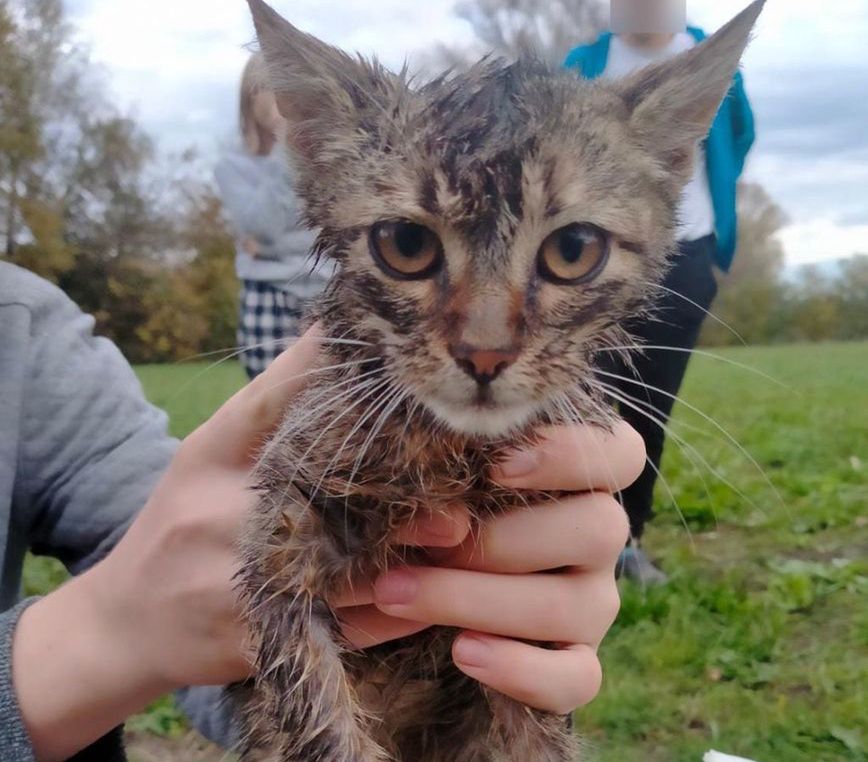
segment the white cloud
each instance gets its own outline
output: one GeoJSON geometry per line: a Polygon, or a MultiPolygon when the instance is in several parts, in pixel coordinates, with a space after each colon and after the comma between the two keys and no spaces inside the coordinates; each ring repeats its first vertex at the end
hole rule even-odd
{"type": "Polygon", "coordinates": [[[841,225],[828,218],[820,217],[790,225],[781,231],[779,235],[784,245],[789,265],[799,265],[822,261],[836,260],[846,258],[858,253],[868,253],[868,224],[858,225],[841,225]]]}
{"type": "MultiPolygon", "coordinates": [[[[868,4],[863,0],[835,0],[822,6],[814,0],[768,2],[744,64],[748,87],[758,114],[760,136],[749,165],[749,177],[764,184],[789,213],[793,223],[782,236],[791,263],[845,256],[866,248],[868,217],[868,134],[856,134],[850,142],[857,148],[844,156],[834,142],[835,128],[861,122],[860,112],[848,109],[848,99],[819,98],[829,88],[842,93],[852,88],[835,79],[835,71],[849,70],[849,83],[868,73],[863,44],[868,37],[868,4]],[[807,70],[815,75],[808,79],[798,74],[807,70]]],[[[235,87],[254,32],[244,0],[66,0],[82,38],[92,46],[93,57],[108,68],[114,92],[165,148],[179,149],[195,144],[207,155],[235,131],[235,87]]],[[[398,68],[406,57],[442,42],[453,44],[470,41],[468,26],[453,15],[454,0],[433,0],[412,4],[402,0],[274,0],[275,6],[300,27],[346,49],[377,54],[387,65],[398,68]]],[[[688,0],[689,19],[711,31],[745,6],[747,0],[688,0]]],[[[864,97],[854,92],[851,104],[864,97]]]]}
{"type": "MultiPolygon", "coordinates": [[[[208,154],[235,131],[236,84],[248,54],[245,48],[255,37],[247,5],[241,0],[66,0],[82,40],[91,47],[93,58],[107,67],[115,95],[167,149],[177,150],[195,143],[208,154]]],[[[343,48],[377,55],[388,65],[400,68],[405,57],[438,41],[455,42],[470,41],[469,28],[452,14],[452,0],[433,0],[412,9],[402,0],[382,0],[375,5],[363,0],[332,1],[300,0],[292,3],[276,1],[274,5],[301,28],[343,48]]]]}

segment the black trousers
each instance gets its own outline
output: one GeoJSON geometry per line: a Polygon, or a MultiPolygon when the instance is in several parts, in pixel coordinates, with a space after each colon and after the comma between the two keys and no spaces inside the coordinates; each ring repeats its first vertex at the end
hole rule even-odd
{"type": "MultiPolygon", "coordinates": [[[[642,345],[670,347],[680,350],[691,350],[695,347],[704,318],[717,292],[713,266],[716,239],[713,235],[698,240],[681,242],[678,254],[662,285],[669,290],[661,292],[655,318],[630,325],[632,331],[642,345]]],[[[644,354],[634,356],[635,373],[616,360],[604,369],[625,376],[635,383],[604,377],[605,382],[615,386],[621,396],[632,398],[629,403],[646,411],[661,424],[668,423],[674,402],[682,383],[690,356],[689,352],[648,349],[644,354]],[[637,381],[657,389],[642,388],[637,381]]],[[[629,518],[634,539],[642,537],[646,523],[653,517],[653,495],[664,445],[665,434],[662,428],[647,416],[625,404],[616,402],[621,416],[641,434],[645,442],[649,462],[637,481],[622,493],[623,503],[629,518]]]]}

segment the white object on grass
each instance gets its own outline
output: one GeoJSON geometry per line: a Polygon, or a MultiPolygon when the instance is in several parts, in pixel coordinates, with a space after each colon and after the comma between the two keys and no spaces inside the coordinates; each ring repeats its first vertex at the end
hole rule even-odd
{"type": "Polygon", "coordinates": [[[750,760],[746,758],[733,756],[712,750],[704,754],[703,762],[755,762],[754,760],[750,760]]]}

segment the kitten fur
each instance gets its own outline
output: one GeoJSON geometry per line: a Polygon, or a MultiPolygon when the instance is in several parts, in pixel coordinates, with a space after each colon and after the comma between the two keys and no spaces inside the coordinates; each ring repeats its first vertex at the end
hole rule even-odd
{"type": "Polygon", "coordinates": [[[360,652],[348,649],[328,601],[352,579],[369,578],[395,564],[424,559],[388,542],[393,530],[423,509],[437,511],[461,501],[470,505],[475,521],[546,498],[500,488],[486,476],[508,447],[530,442],[542,424],[580,421],[609,425],[612,414],[593,382],[596,356],[634,343],[623,327],[626,320],[646,311],[673,249],[676,211],[697,142],[704,137],[735,72],[763,3],[758,0],[703,45],[618,82],[586,82],[569,73],[550,71],[538,62],[484,60],[469,70],[416,86],[405,71],[394,75],[374,61],[351,57],[294,28],[261,0],[249,0],[272,86],[289,127],[286,137],[310,225],[322,229],[314,251],[337,262],[336,273],[315,311],[324,336],[321,363],[263,451],[257,471],[259,502],[242,543],[239,586],[255,649],[258,674],[244,699],[245,758],[305,762],[575,762],[580,748],[563,717],[527,708],[463,676],[450,659],[455,630],[439,628],[360,652]],[[378,267],[369,249],[370,228],[383,220],[409,220],[435,231],[442,244],[444,266],[427,280],[399,280],[378,267]],[[600,273],[580,285],[558,285],[541,278],[535,262],[548,235],[575,222],[605,230],[611,250],[600,273]],[[510,359],[484,384],[461,367],[456,347],[499,352],[510,359]]]}

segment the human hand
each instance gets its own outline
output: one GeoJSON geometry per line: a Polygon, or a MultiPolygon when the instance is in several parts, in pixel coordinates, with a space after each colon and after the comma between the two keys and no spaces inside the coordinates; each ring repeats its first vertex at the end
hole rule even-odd
{"type": "Polygon", "coordinates": [[[258,257],[261,252],[261,246],[255,237],[248,236],[243,238],[241,242],[242,249],[249,255],[254,258],[258,257]]]}
{"type": "MultiPolygon", "coordinates": [[[[233,580],[237,567],[236,541],[256,497],[249,485],[257,450],[303,385],[314,365],[320,343],[314,331],[280,356],[266,372],[241,390],[185,440],[145,507],[113,551],[101,563],[26,609],[19,621],[13,643],[13,675],[19,707],[39,760],[65,760],[162,694],[184,685],[229,683],[249,676],[251,669],[245,644],[246,634],[236,602],[233,580]]],[[[397,532],[395,542],[422,545],[456,544],[466,532],[458,528],[455,541],[443,537],[439,519],[422,520],[397,532]]],[[[379,638],[383,641],[417,625],[383,616],[379,638]]]]}
{"type": "MultiPolygon", "coordinates": [[[[216,684],[245,678],[251,672],[232,582],[236,568],[235,541],[255,497],[249,488],[254,454],[304,383],[319,348],[316,336],[307,336],[239,392],[183,444],[157,489],[124,538],[103,562],[26,610],[17,627],[13,647],[15,693],[39,760],[66,759],[150,701],[183,684],[216,684]]],[[[595,692],[594,669],[600,670],[588,648],[596,644],[615,614],[609,582],[621,536],[614,528],[623,519],[602,496],[580,496],[532,511],[502,517],[485,526],[477,553],[470,538],[466,508],[457,507],[451,516],[425,517],[399,531],[393,541],[440,550],[442,564],[456,567],[413,570],[417,594],[406,604],[386,602],[396,571],[376,582],[356,586],[356,596],[333,602],[345,622],[345,634],[360,647],[407,635],[435,623],[502,635],[575,644],[563,652],[536,649],[513,640],[483,637],[492,658],[486,665],[471,666],[463,645],[475,639],[469,633],[456,642],[456,661],[469,675],[538,707],[561,709],[595,692]],[[522,520],[531,519],[538,536],[560,535],[564,522],[576,521],[576,536],[585,530],[594,553],[587,558],[579,548],[537,542],[530,548],[522,520]],[[584,680],[562,678],[546,685],[534,675],[534,663],[559,671],[555,658],[565,654],[563,665],[584,680]],[[534,576],[525,572],[583,563],[582,571],[534,576]],[[540,593],[552,605],[536,625],[533,598],[540,593]],[[598,613],[577,623],[572,615],[584,600],[598,613]],[[609,543],[610,553],[600,552],[599,538],[611,531],[620,539],[609,543]],[[603,500],[600,516],[590,520],[595,500],[603,500]]],[[[590,446],[585,467],[545,456],[535,474],[516,480],[509,485],[526,488],[614,489],[627,483],[624,433],[595,444],[609,449],[614,475],[595,460],[590,446]]],[[[548,441],[553,453],[565,446],[562,437],[581,437],[581,431],[556,430],[548,441]]]]}
{"type": "MultiPolygon", "coordinates": [[[[456,641],[454,659],[467,674],[532,706],[565,712],[592,699],[599,687],[600,669],[595,650],[615,618],[619,604],[613,569],[628,535],[626,516],[611,493],[630,485],[645,465],[643,440],[626,423],[619,423],[611,433],[592,427],[552,428],[533,453],[513,463],[526,469],[522,475],[499,474],[502,484],[519,489],[583,492],[533,509],[510,512],[487,523],[478,536],[471,537],[468,509],[457,505],[450,513],[427,516],[399,531],[393,542],[427,547],[439,565],[418,569],[393,571],[376,581],[359,580],[350,593],[333,602],[350,642],[362,648],[417,632],[433,624],[456,626],[468,631],[456,641]],[[527,644],[515,639],[557,643],[566,646],[556,651],[527,644]],[[486,661],[475,664],[470,649],[486,649],[486,661]],[[402,604],[393,600],[415,586],[411,601],[402,604]]],[[[242,390],[185,441],[153,498],[102,569],[111,618],[126,632],[118,641],[138,643],[132,650],[169,686],[231,682],[249,676],[251,667],[244,645],[246,635],[231,582],[238,565],[234,543],[256,498],[250,488],[250,471],[257,449],[305,382],[319,348],[315,337],[308,336],[279,358],[268,371],[242,390]]]]}
{"type": "Polygon", "coordinates": [[[533,707],[564,714],[591,700],[599,690],[602,670],[595,651],[615,618],[620,604],[613,569],[628,537],[628,519],[612,493],[628,486],[643,471],[645,452],[641,437],[625,423],[618,423],[611,433],[592,427],[551,428],[535,450],[517,456],[494,475],[502,484],[519,489],[579,492],[556,501],[505,514],[485,523],[477,537],[466,536],[467,520],[461,509],[456,509],[453,524],[457,535],[466,535],[455,548],[434,551],[438,565],[391,570],[366,591],[356,590],[356,603],[374,603],[377,615],[368,608],[349,609],[342,615],[351,637],[360,645],[370,645],[366,632],[382,634],[394,617],[411,621],[405,629],[423,629],[424,623],[454,626],[465,631],[454,641],[453,658],[458,668],[478,681],[533,707]],[[544,648],[526,641],[553,643],[557,649],[544,648]]]}

